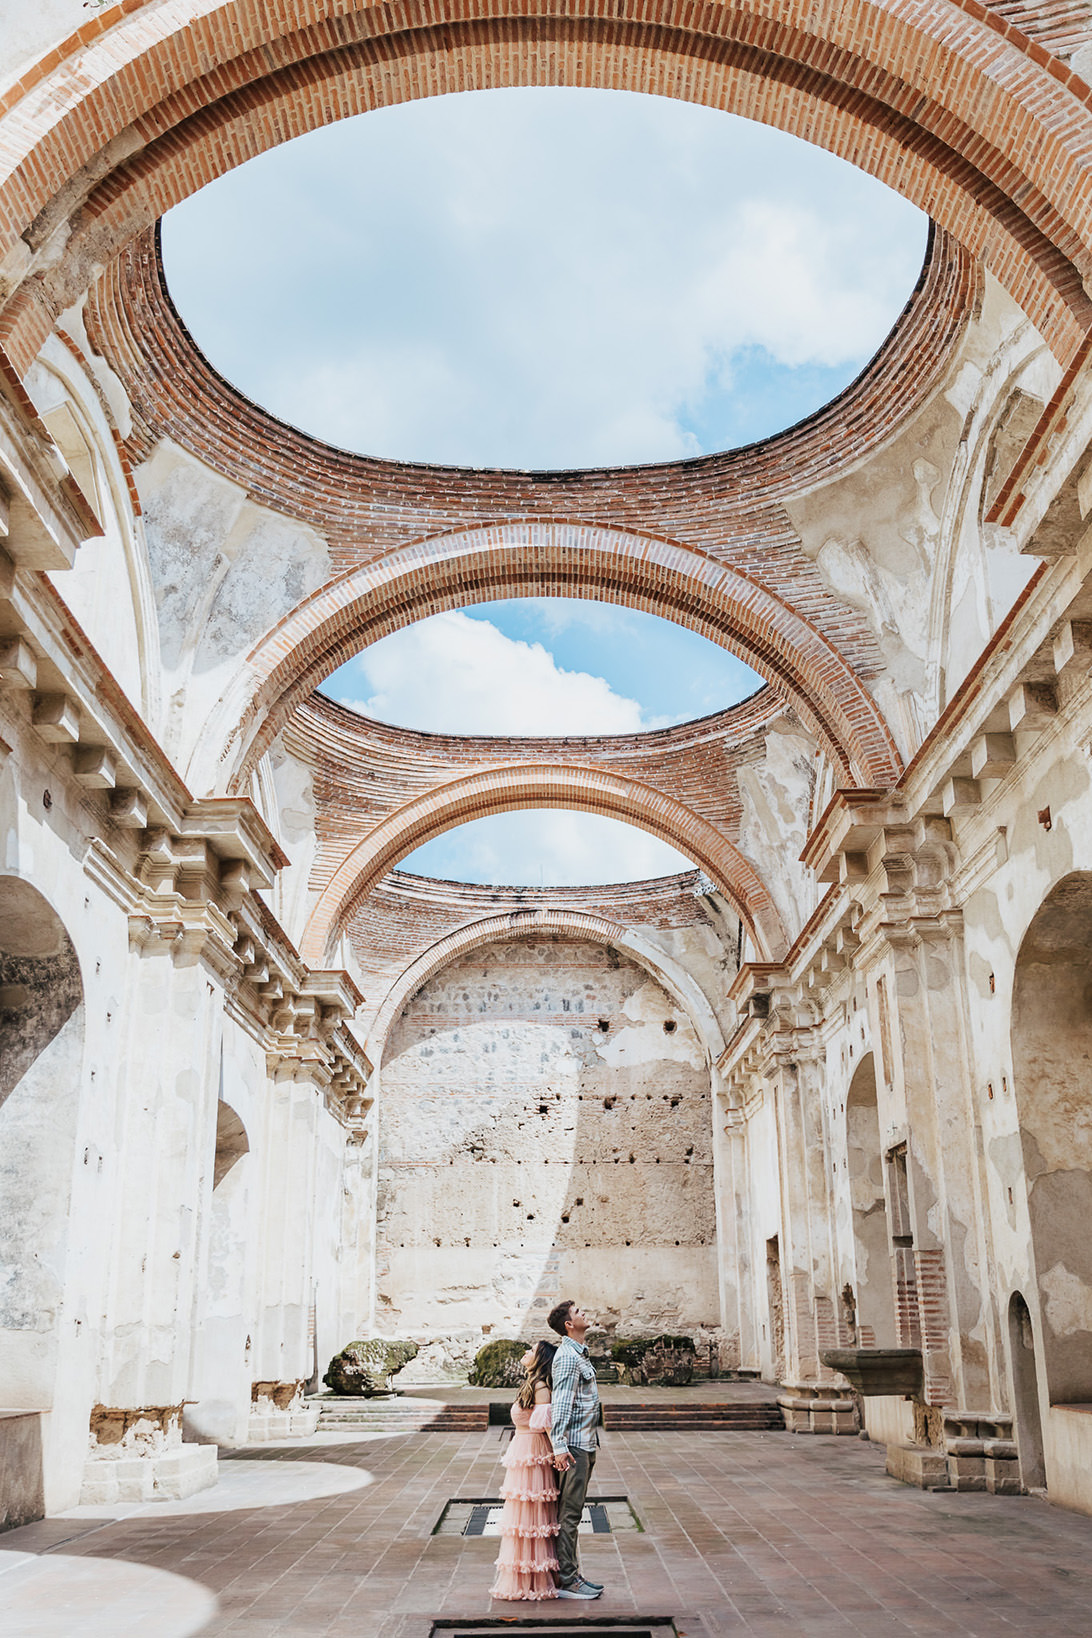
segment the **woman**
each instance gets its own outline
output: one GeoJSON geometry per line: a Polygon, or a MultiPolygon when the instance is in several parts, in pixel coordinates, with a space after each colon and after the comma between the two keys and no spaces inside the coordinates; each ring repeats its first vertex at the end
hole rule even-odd
{"type": "Polygon", "coordinates": [[[516,1430],[502,1462],[507,1471],[502,1493],[504,1504],[501,1523],[502,1543],[491,1597],[495,1599],[537,1601],[556,1597],[555,1573],[557,1568],[554,1541],[558,1528],[553,1453],[549,1435],[551,1412],[551,1370],[556,1347],[542,1340],[529,1349],[520,1362],[527,1375],[510,1413],[516,1430]]]}

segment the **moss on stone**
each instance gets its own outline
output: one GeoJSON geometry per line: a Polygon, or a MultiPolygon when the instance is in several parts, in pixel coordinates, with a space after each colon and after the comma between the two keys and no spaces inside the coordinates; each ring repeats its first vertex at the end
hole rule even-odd
{"type": "Polygon", "coordinates": [[[522,1341],[507,1339],[497,1339],[484,1345],[476,1355],[469,1379],[471,1385],[489,1387],[516,1387],[522,1382],[524,1373],[520,1361],[527,1350],[528,1344],[522,1341]]]}
{"type": "Polygon", "coordinates": [[[336,1395],[371,1397],[391,1392],[390,1378],[417,1356],[418,1348],[414,1342],[388,1339],[369,1339],[351,1342],[332,1359],[323,1380],[336,1395]]]}
{"type": "Polygon", "coordinates": [[[688,1384],[692,1379],[697,1356],[693,1337],[681,1335],[661,1334],[655,1337],[617,1340],[612,1346],[611,1353],[613,1359],[625,1373],[626,1380],[636,1385],[654,1384],[680,1386],[688,1384]]]}

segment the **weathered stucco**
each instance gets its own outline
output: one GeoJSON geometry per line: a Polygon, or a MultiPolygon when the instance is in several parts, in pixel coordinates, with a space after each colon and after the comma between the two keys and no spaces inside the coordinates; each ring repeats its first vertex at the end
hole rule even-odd
{"type": "Polygon", "coordinates": [[[919,287],[882,351],[835,405],[753,448],[623,472],[464,472],[371,460],[319,445],[248,404],[206,366],[170,307],[155,249],[154,218],[233,159],[367,104],[449,84],[541,78],[540,21],[514,12],[497,33],[443,14],[391,56],[382,8],[353,13],[373,75],[327,51],[324,14],[225,0],[215,74],[196,6],[105,8],[49,0],[2,11],[0,224],[0,1403],[17,1411],[30,1478],[0,1517],[122,1499],[121,1450],[136,1493],[210,1483],[212,1447],[293,1432],[304,1387],[348,1341],[401,1329],[420,1337],[425,1378],[471,1357],[487,1333],[537,1333],[554,1298],[574,1295],[617,1332],[719,1326],[720,1358],[775,1381],[797,1432],[855,1431],[859,1411],[829,1351],[892,1342],[920,1356],[920,1391],[864,1398],[866,1430],[893,1446],[893,1471],[941,1474],[955,1488],[1034,1489],[1091,1510],[1092,1278],[1092,588],[1092,364],[1087,353],[1089,108],[1051,51],[1090,61],[1085,25],[1036,0],[953,9],[814,7],[805,29],[746,4],[732,11],[733,48],[781,64],[778,81],[726,71],[718,21],[581,13],[549,73],[690,95],[777,119],[911,192],[940,222],[919,287]],[[550,739],[419,734],[363,720],[315,692],[340,661],[389,632],[469,601],[545,595],[601,599],[661,614],[744,655],[766,684],[738,706],[656,733],[550,739]],[[696,867],[660,881],[538,890],[422,881],[396,868],[410,849],[446,827],[537,802],[631,819],[680,847],[696,867]],[[951,86],[975,117],[952,119],[951,86]]]}
{"type": "Polygon", "coordinates": [[[569,940],[536,937],[493,945],[444,969],[407,1004],[384,1053],[377,1226],[379,1315],[390,1334],[488,1324],[517,1333],[533,1331],[564,1289],[578,1291],[600,1320],[627,1333],[717,1324],[709,1064],[693,1025],[655,980],[611,950],[569,940]]]}

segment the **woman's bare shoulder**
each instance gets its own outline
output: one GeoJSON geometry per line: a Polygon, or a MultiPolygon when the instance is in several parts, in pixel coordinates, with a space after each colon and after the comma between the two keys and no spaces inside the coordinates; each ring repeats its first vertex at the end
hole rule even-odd
{"type": "Polygon", "coordinates": [[[550,1388],[544,1383],[540,1383],[536,1385],[535,1398],[535,1404],[546,1404],[551,1403],[552,1397],[550,1388]]]}

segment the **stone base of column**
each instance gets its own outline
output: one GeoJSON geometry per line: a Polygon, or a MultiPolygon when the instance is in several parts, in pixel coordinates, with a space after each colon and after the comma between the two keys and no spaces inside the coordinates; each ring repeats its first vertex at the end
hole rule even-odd
{"type": "Polygon", "coordinates": [[[952,1488],[949,1475],[948,1460],[943,1451],[921,1446],[887,1445],[886,1470],[888,1474],[904,1483],[926,1490],[948,1490],[952,1488]]]}
{"type": "Polygon", "coordinates": [[[977,1414],[946,1411],[944,1415],[944,1433],[951,1487],[958,1490],[987,1491],[994,1494],[1020,1494],[1022,1490],[1016,1444],[1012,1437],[1012,1417],[1005,1415],[982,1416],[977,1414]]]}
{"type": "Polygon", "coordinates": [[[778,1404],[782,1410],[787,1430],[795,1433],[855,1435],[860,1426],[856,1401],[853,1397],[840,1395],[829,1387],[783,1384],[778,1396],[778,1404]]]}
{"type": "Polygon", "coordinates": [[[1016,1445],[1011,1436],[1011,1417],[1001,1415],[991,1416],[945,1411],[943,1415],[943,1445],[887,1444],[887,1473],[901,1481],[925,1489],[1017,1494],[1022,1492],[1016,1445]]]}
{"type": "Polygon", "coordinates": [[[247,1443],[275,1442],[285,1439],[312,1436],[317,1428],[322,1407],[307,1404],[304,1395],[304,1381],[298,1380],[285,1382],[257,1382],[252,1385],[252,1400],[247,1432],[247,1443]]]}
{"type": "Polygon", "coordinates": [[[111,1504],[183,1499],[217,1484],[217,1446],[188,1444],[182,1442],[182,1405],[170,1407],[119,1408],[96,1406],[90,1421],[91,1440],[80,1496],[81,1504],[111,1504]]]}
{"type": "Polygon", "coordinates": [[[7,1409],[0,1412],[0,1531],[18,1527],[41,1519],[45,1512],[42,1461],[41,1413],[37,1411],[22,1411],[7,1409]]]}

